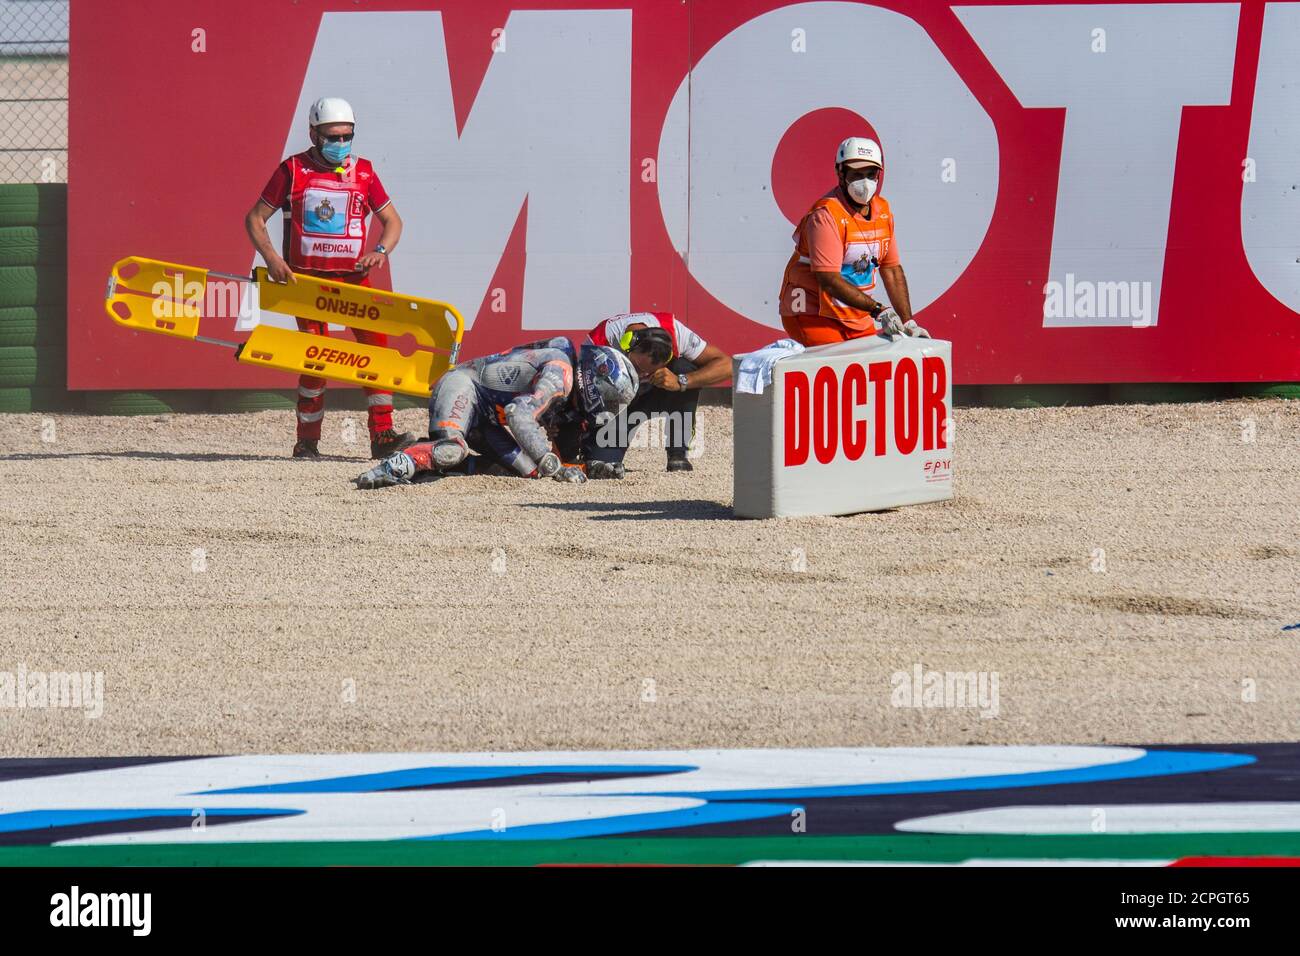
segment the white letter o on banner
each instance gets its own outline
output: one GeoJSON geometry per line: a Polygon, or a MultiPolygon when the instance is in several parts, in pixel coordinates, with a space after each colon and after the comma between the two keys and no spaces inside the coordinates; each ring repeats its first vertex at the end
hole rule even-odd
{"type": "MultiPolygon", "coordinates": [[[[992,218],[998,183],[998,145],[994,123],[923,29],[907,16],[860,3],[815,2],[791,5],[754,18],[725,36],[699,60],[690,77],[689,104],[685,79],[668,109],[659,148],[659,196],[668,233],[694,278],[728,308],[756,322],[779,329],[777,298],[783,271],[792,250],[791,227],[774,199],[771,172],[775,150],[790,125],[809,112],[837,106],[868,118],[881,137],[887,167],[884,192],[899,220],[899,244],[916,311],[935,300],[962,274],[979,249],[992,218]],[[939,172],[944,158],[954,158],[962,173],[955,182],[943,182],[939,172]],[[807,52],[791,52],[790,35],[795,27],[806,31],[807,52]],[[688,198],[686,165],[688,134],[691,154],[688,198]]],[[[834,186],[833,155],[812,158],[825,165],[827,189],[834,186]]]]}

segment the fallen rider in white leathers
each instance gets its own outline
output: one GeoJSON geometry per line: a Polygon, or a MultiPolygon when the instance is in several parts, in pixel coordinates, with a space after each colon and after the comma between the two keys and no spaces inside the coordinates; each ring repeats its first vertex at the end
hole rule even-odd
{"type": "Polygon", "coordinates": [[[581,482],[587,479],[581,467],[564,464],[554,451],[548,433],[555,433],[560,425],[574,420],[592,428],[599,417],[629,403],[637,393],[638,373],[626,355],[614,347],[586,345],[577,354],[568,338],[557,337],[477,359],[448,371],[435,385],[429,400],[430,418],[429,439],[403,449],[353,480],[362,490],[409,483],[419,474],[480,473],[493,467],[525,477],[581,482]]]}

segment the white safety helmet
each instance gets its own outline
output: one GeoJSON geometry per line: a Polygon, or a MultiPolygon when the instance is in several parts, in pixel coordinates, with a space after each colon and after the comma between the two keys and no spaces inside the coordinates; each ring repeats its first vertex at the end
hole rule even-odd
{"type": "Polygon", "coordinates": [[[312,104],[309,113],[309,125],[314,127],[336,123],[344,123],[355,124],[354,114],[351,106],[345,99],[334,97],[323,97],[312,104]]]}
{"type": "Polygon", "coordinates": [[[883,169],[883,156],[880,145],[873,139],[862,137],[851,137],[846,139],[839,145],[836,155],[836,166],[847,164],[852,167],[875,165],[883,169]]]}
{"type": "Polygon", "coordinates": [[[629,357],[615,347],[586,344],[581,347],[579,358],[579,371],[580,385],[584,391],[594,391],[599,395],[607,411],[616,411],[618,407],[629,404],[636,396],[639,384],[639,375],[629,357]]]}

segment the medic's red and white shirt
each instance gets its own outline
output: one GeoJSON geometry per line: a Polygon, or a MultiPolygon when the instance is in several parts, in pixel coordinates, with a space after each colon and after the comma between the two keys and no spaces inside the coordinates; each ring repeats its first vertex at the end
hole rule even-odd
{"type": "Polygon", "coordinates": [[[283,256],[294,271],[354,272],[365,247],[368,216],[388,205],[391,201],[369,161],[358,157],[349,157],[342,169],[320,165],[306,151],[287,158],[278,166],[261,194],[262,201],[284,212],[283,256]]]}
{"type": "Polygon", "coordinates": [[[619,314],[603,321],[588,334],[592,344],[618,346],[620,339],[629,326],[638,324],[666,329],[672,341],[675,357],[679,356],[690,361],[696,361],[707,346],[707,342],[675,318],[671,312],[639,312],[619,314]]]}

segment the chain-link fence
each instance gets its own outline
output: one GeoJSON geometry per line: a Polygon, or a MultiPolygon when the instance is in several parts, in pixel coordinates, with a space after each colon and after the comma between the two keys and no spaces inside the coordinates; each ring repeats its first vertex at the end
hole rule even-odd
{"type": "Polygon", "coordinates": [[[69,0],[0,0],[0,183],[67,182],[69,0]]]}

